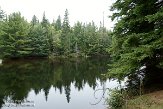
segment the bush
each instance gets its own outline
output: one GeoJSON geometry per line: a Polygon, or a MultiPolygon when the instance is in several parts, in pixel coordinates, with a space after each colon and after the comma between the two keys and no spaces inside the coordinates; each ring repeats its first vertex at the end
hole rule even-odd
{"type": "Polygon", "coordinates": [[[125,101],[123,95],[120,90],[116,89],[115,89],[111,90],[111,92],[109,94],[109,98],[107,98],[107,104],[110,106],[107,108],[112,109],[121,109],[122,107],[125,103],[125,101]]]}

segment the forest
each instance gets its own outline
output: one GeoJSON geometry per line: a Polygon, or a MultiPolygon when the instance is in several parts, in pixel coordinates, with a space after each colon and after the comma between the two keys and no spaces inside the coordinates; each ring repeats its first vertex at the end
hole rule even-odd
{"type": "Polygon", "coordinates": [[[104,27],[102,23],[101,23],[100,27],[97,27],[93,21],[88,23],[84,23],[80,22],[75,23],[73,27],[70,26],[68,9],[66,9],[64,17],[62,22],[61,16],[58,16],[58,20],[54,20],[51,24],[49,21],[46,17],[45,12],[43,14],[42,21],[39,21],[37,17],[34,15],[31,21],[32,22],[27,22],[27,21],[23,16],[22,17],[20,12],[15,12],[7,16],[3,10],[0,10],[0,47],[1,57],[4,58],[15,58],[38,57],[51,57],[55,56],[78,57],[86,57],[96,55],[108,55],[107,48],[109,47],[111,38],[110,36],[111,32],[104,27]]]}
{"type": "MultiPolygon", "coordinates": [[[[54,19],[52,23],[48,19],[44,11],[41,21],[34,14],[30,22],[19,12],[14,12],[9,15],[6,14],[4,10],[0,8],[0,59],[21,59],[46,58],[52,59],[54,61],[50,61],[50,66],[45,62],[38,61],[34,64],[30,63],[21,65],[21,63],[9,65],[8,63],[0,64],[0,71],[5,73],[1,74],[3,78],[0,79],[4,85],[4,90],[9,89],[10,85],[6,84],[5,81],[10,81],[7,77],[11,77],[11,85],[12,87],[12,79],[16,82],[17,71],[22,71],[22,77],[18,78],[18,82],[26,84],[26,80],[33,86],[30,87],[26,85],[26,92],[21,99],[28,94],[30,88],[33,88],[36,92],[46,88],[49,90],[53,86],[57,88],[65,87],[67,100],[69,104],[70,87],[72,82],[73,84],[76,79],[76,88],[80,89],[84,89],[84,85],[87,83],[95,89],[97,80],[104,81],[111,78],[111,83],[113,79],[119,80],[119,82],[127,77],[129,84],[132,84],[130,89],[136,90],[135,85],[139,91],[139,95],[143,93],[142,89],[146,91],[145,87],[155,86],[155,89],[163,90],[162,84],[163,84],[163,32],[163,0],[115,0],[115,1],[110,8],[112,15],[108,17],[114,22],[115,22],[113,30],[110,30],[105,27],[102,21],[98,27],[94,21],[90,22],[83,22],[77,21],[72,27],[70,24],[68,8],[66,9],[63,18],[59,15],[57,19],[54,19]],[[96,59],[101,57],[105,58],[97,60],[90,63],[85,60],[83,65],[79,61],[84,58],[85,59],[91,58],[96,59]],[[70,57],[75,58],[75,63],[64,63],[63,59],[70,59],[70,57]],[[54,64],[58,57],[63,61],[58,61],[63,64],[63,68],[54,64]],[[33,77],[27,72],[31,72],[35,69],[36,71],[33,77]],[[32,78],[38,78],[38,83],[32,84],[34,79],[32,78]],[[40,86],[41,80],[46,82],[43,87],[40,86]],[[37,72],[44,76],[38,76],[37,72]],[[45,66],[46,69],[42,68],[39,66],[45,66]],[[104,62],[104,64],[100,64],[100,62],[104,62]],[[38,68],[34,66],[38,64],[38,68]],[[14,74],[10,75],[11,71],[14,74]],[[109,61],[105,62],[108,58],[109,61]],[[54,66],[57,68],[54,70],[54,66]],[[48,75],[48,69],[50,73],[48,75]],[[43,80],[47,77],[47,80],[43,80]],[[157,82],[154,85],[153,82],[157,82]],[[157,85],[161,83],[161,86],[157,85]],[[20,80],[24,82],[19,82],[20,80]],[[83,58],[76,58],[81,57],[83,58]]],[[[127,102],[123,102],[121,106],[114,99],[118,95],[109,97],[115,102],[110,101],[115,108],[114,109],[121,107],[127,102]]],[[[118,97],[124,100],[129,100],[132,98],[125,98],[121,89],[118,97]]],[[[2,99],[6,95],[2,93],[2,99]]],[[[125,92],[128,88],[124,88],[125,92]]]]}
{"type": "Polygon", "coordinates": [[[50,23],[46,16],[44,11],[42,21],[39,21],[35,15],[32,18],[31,22],[27,22],[27,20],[22,16],[20,12],[9,14],[11,15],[6,15],[2,8],[0,11],[0,46],[1,58],[10,58],[33,57],[46,57],[61,56],[80,57],[78,56],[86,57],[95,55],[100,56],[109,55],[114,63],[110,64],[111,68],[108,74],[109,77],[123,78],[128,75],[134,73],[139,72],[141,68],[163,68],[163,5],[163,1],[161,0],[144,1],[122,0],[117,0],[110,9],[113,13],[111,19],[116,21],[113,31],[110,31],[105,28],[102,23],[98,28],[93,21],[89,23],[85,23],[79,22],[75,23],[73,27],[70,26],[68,9],[67,8],[62,22],[61,17],[62,16],[58,16],[58,19],[50,23]]]}

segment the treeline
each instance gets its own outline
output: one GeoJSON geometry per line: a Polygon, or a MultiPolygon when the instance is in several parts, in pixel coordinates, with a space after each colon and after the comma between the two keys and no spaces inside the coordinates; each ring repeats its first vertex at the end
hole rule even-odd
{"type": "Polygon", "coordinates": [[[38,57],[59,56],[71,56],[75,57],[82,56],[103,55],[108,55],[107,48],[109,47],[110,43],[110,36],[111,32],[101,25],[100,27],[97,27],[93,21],[89,23],[83,23],[79,22],[75,23],[73,27],[71,27],[69,23],[68,10],[65,11],[63,22],[62,21],[60,16],[59,15],[57,20],[50,23],[48,19],[46,17],[44,12],[43,16],[42,21],[39,21],[37,17],[34,15],[31,21],[32,22],[27,22],[24,17],[22,17],[20,12],[16,13],[13,13],[7,16],[5,14],[3,10],[0,10],[0,50],[1,54],[0,54],[2,58],[9,58],[30,57],[38,57]]]}

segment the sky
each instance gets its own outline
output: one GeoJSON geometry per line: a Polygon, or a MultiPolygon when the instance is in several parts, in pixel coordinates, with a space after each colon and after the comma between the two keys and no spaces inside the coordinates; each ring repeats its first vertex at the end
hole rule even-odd
{"type": "Polygon", "coordinates": [[[57,19],[58,15],[60,15],[62,20],[63,20],[65,11],[68,8],[70,25],[73,26],[75,22],[79,21],[84,23],[94,21],[96,25],[100,26],[100,20],[102,23],[103,19],[103,12],[104,14],[104,21],[105,21],[104,25],[109,29],[113,28],[114,23],[107,17],[111,15],[111,13],[109,10],[109,9],[112,4],[114,0],[0,0],[0,6],[2,10],[4,10],[7,15],[8,15],[14,12],[21,12],[22,16],[23,16],[29,21],[31,21],[33,15],[36,15],[39,20],[41,20],[43,15],[44,10],[45,12],[46,18],[48,18],[50,22],[57,19]]]}

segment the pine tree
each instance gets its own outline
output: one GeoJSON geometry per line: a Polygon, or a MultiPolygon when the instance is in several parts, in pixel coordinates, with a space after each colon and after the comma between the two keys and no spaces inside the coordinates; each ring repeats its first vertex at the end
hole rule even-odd
{"type": "Polygon", "coordinates": [[[32,52],[31,52],[30,56],[34,56],[45,57],[49,56],[53,51],[53,32],[54,30],[52,26],[50,25],[48,20],[45,15],[45,13],[44,11],[43,17],[41,23],[38,22],[40,21],[38,21],[36,16],[33,16],[31,23],[32,23],[29,34],[29,37],[31,41],[30,46],[32,48],[32,52]]]}
{"type": "Polygon", "coordinates": [[[59,15],[55,23],[55,28],[57,31],[61,30],[62,26],[61,19],[60,15],[59,15]]]}
{"type": "Polygon", "coordinates": [[[39,22],[38,18],[34,15],[32,18],[31,25],[33,26],[39,23],[39,22]]]}
{"type": "Polygon", "coordinates": [[[27,22],[28,21],[25,21],[23,17],[22,18],[20,13],[14,13],[10,15],[9,16],[9,17],[5,23],[4,27],[2,29],[4,33],[2,34],[0,38],[1,42],[0,49],[1,52],[3,57],[8,58],[14,58],[28,56],[28,53],[29,55],[31,49],[27,46],[30,41],[29,40],[27,36],[29,31],[27,30],[29,30],[29,26],[27,22]]]}
{"type": "Polygon", "coordinates": [[[113,68],[110,70],[109,75],[114,76],[112,77],[116,76],[120,78],[125,76],[136,72],[139,71],[140,67],[144,66],[149,67],[159,67],[163,68],[162,64],[163,62],[162,60],[163,56],[163,24],[163,1],[157,0],[141,0],[137,1],[129,0],[117,0],[113,5],[111,9],[114,13],[112,16],[112,20],[117,19],[119,19],[118,20],[115,26],[114,31],[112,45],[111,51],[114,58],[116,62],[113,64],[113,68]]]}
{"type": "Polygon", "coordinates": [[[1,8],[0,6],[0,21],[3,21],[5,16],[5,13],[1,8]]]}
{"type": "Polygon", "coordinates": [[[45,40],[43,41],[45,41],[44,44],[45,50],[47,55],[51,54],[50,53],[50,40],[52,39],[50,34],[49,33],[49,28],[50,24],[47,18],[46,17],[45,13],[44,11],[43,16],[41,24],[43,33],[42,35],[43,35],[45,40]]]}
{"type": "Polygon", "coordinates": [[[70,36],[70,28],[68,14],[69,16],[68,11],[67,9],[66,9],[63,22],[62,27],[61,41],[61,45],[62,45],[63,52],[65,52],[65,54],[69,54],[70,52],[70,39],[71,41],[70,36]]]}
{"type": "Polygon", "coordinates": [[[30,56],[41,57],[47,57],[49,54],[49,47],[47,47],[48,43],[47,38],[44,34],[45,34],[44,31],[45,31],[43,27],[42,28],[41,24],[36,24],[38,25],[35,25],[30,28],[30,32],[29,32],[28,36],[31,41],[29,46],[32,48],[32,52],[31,52],[30,56]]]}
{"type": "Polygon", "coordinates": [[[5,15],[4,11],[2,10],[1,9],[0,7],[0,37],[3,31],[2,30],[4,21],[5,15]]]}
{"type": "Polygon", "coordinates": [[[99,38],[97,38],[96,53],[99,55],[108,55],[108,48],[110,48],[111,42],[111,34],[112,32],[107,30],[105,27],[101,26],[100,26],[97,32],[97,37],[99,38]]]}
{"type": "Polygon", "coordinates": [[[47,18],[46,19],[45,11],[43,14],[42,22],[41,23],[42,27],[47,27],[49,24],[49,22],[47,18]]]}
{"type": "MultiPolygon", "coordinates": [[[[2,11],[0,7],[0,45],[4,44],[3,43],[3,40],[2,42],[1,38],[4,33],[4,31],[2,29],[4,28],[5,24],[4,20],[5,14],[3,10],[2,11]]],[[[0,51],[2,53],[3,52],[1,48],[0,51]]],[[[0,58],[1,56],[2,54],[0,54],[0,58]]]]}
{"type": "Polygon", "coordinates": [[[98,39],[97,34],[97,28],[94,23],[93,21],[91,22],[90,23],[86,25],[85,30],[85,37],[86,49],[85,47],[86,51],[86,55],[92,55],[97,54],[95,52],[98,39]]]}
{"type": "Polygon", "coordinates": [[[84,48],[83,46],[84,44],[84,39],[83,41],[84,36],[83,38],[84,34],[82,24],[83,23],[78,22],[74,25],[73,30],[73,42],[74,52],[77,53],[82,52],[84,48]]]}

